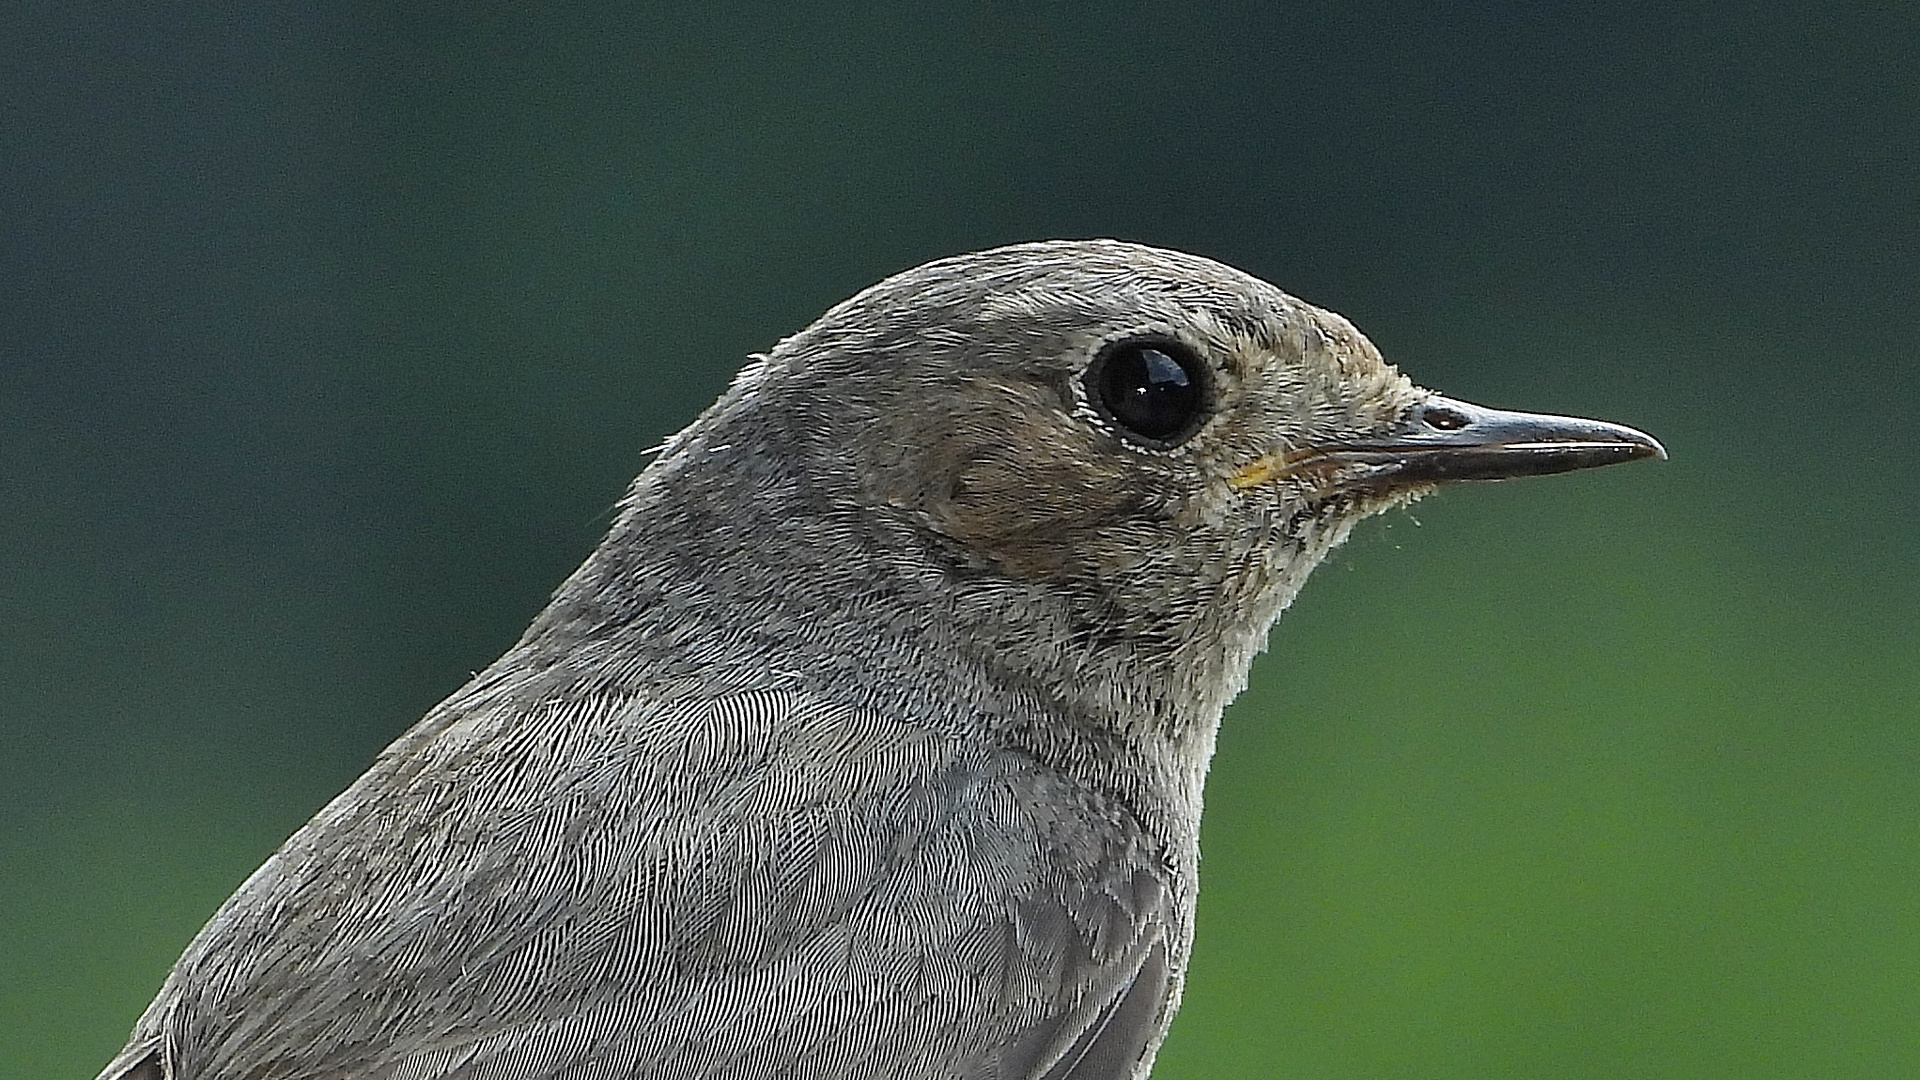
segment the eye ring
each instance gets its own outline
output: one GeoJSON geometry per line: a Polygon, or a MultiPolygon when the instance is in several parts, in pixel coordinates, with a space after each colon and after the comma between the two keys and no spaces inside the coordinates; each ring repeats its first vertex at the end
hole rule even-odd
{"type": "Polygon", "coordinates": [[[1161,335],[1124,338],[1106,345],[1087,368],[1083,378],[1087,401],[1128,440],[1153,449],[1168,449],[1180,445],[1198,431],[1212,411],[1212,382],[1207,365],[1185,344],[1161,335]]]}

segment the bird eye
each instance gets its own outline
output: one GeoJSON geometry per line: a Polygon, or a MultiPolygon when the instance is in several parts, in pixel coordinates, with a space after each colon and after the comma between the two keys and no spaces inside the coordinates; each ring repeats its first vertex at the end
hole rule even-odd
{"type": "Polygon", "coordinates": [[[1199,358],[1183,345],[1160,339],[1120,341],[1103,352],[1089,368],[1086,378],[1089,396],[1103,414],[1127,434],[1150,446],[1164,448],[1178,444],[1196,431],[1207,414],[1207,373],[1199,358]]]}

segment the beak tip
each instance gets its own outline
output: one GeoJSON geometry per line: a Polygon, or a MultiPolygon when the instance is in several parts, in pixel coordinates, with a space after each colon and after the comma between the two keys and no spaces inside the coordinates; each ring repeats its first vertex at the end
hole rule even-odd
{"type": "Polygon", "coordinates": [[[1669,455],[1665,447],[1659,440],[1643,431],[1619,424],[1618,428],[1625,441],[1633,445],[1635,449],[1629,459],[1649,458],[1660,461],[1669,460],[1669,455]]]}

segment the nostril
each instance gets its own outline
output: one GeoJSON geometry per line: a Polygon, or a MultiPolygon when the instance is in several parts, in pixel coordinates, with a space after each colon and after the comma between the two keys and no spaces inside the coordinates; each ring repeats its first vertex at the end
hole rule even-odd
{"type": "Polygon", "coordinates": [[[1437,430],[1448,431],[1458,430],[1468,426],[1469,421],[1466,416],[1456,411],[1442,407],[1425,409],[1422,414],[1422,421],[1428,426],[1437,430]]]}

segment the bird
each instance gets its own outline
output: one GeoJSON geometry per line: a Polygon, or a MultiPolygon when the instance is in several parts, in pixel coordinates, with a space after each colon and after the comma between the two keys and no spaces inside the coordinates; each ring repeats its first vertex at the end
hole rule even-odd
{"type": "Polygon", "coordinates": [[[428,713],[242,883],[187,947],[100,1080],[810,1080],[1137,1080],[1146,1076],[1178,1005],[1192,953],[1203,790],[1223,711],[1308,574],[1362,520],[1457,481],[1501,480],[1666,456],[1652,436],[1611,422],[1482,408],[1415,386],[1346,320],[1219,261],[1117,240],[1051,240],[941,258],[873,284],[748,363],[711,407],[662,445],[619,502],[606,536],[507,652],[428,713]]]}

